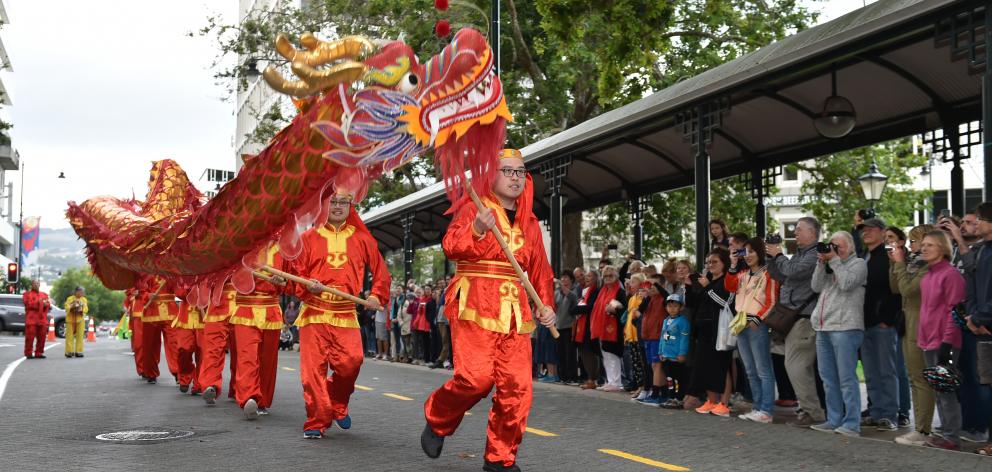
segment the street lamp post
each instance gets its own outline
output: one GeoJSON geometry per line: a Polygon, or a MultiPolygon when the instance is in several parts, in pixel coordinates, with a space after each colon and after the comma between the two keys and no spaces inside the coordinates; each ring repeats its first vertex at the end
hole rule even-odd
{"type": "Polygon", "coordinates": [[[874,210],[875,203],[879,201],[885,188],[888,178],[879,171],[877,164],[874,159],[867,173],[859,177],[858,179],[862,187],[863,192],[872,210],[874,210]]]}

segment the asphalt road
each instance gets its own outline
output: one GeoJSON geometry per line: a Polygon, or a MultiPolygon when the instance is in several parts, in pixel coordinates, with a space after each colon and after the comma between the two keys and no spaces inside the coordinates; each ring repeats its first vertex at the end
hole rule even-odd
{"type": "MultiPolygon", "coordinates": [[[[84,359],[64,359],[61,344],[49,350],[49,359],[23,361],[12,371],[0,402],[0,471],[102,470],[136,471],[252,470],[481,471],[489,399],[479,402],[454,436],[447,439],[442,457],[431,461],[420,451],[419,434],[423,427],[423,402],[451,373],[366,359],[351,405],[352,430],[329,429],[326,438],[315,442],[301,439],[305,415],[298,373],[298,353],[281,352],[275,403],[270,416],[248,423],[234,403],[222,398],[215,407],[206,407],[200,398],[180,394],[171,381],[149,386],[136,377],[127,343],[104,339],[87,345],[84,359]],[[135,430],[174,432],[180,439],[120,443],[95,439],[100,434],[135,430]]],[[[527,471],[645,471],[668,470],[719,471],[735,470],[774,471],[992,471],[992,459],[970,454],[900,446],[891,441],[892,434],[853,439],[780,425],[768,425],[634,405],[622,394],[581,391],[573,387],[535,384],[534,404],[517,464],[527,471]]],[[[0,340],[0,370],[20,360],[23,338],[2,336],[0,340]]]]}

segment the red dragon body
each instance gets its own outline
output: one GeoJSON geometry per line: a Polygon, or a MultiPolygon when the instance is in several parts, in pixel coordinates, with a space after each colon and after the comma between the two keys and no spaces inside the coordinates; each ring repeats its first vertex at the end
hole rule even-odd
{"type": "Polygon", "coordinates": [[[291,260],[299,254],[301,233],[326,216],[325,200],[334,189],[347,189],[361,198],[369,181],[433,149],[453,198],[459,195],[465,170],[473,171],[473,185],[480,191],[491,183],[495,158],[503,144],[506,120],[511,119],[493,65],[492,53],[483,35],[468,28],[457,33],[450,44],[424,64],[419,64],[410,47],[399,41],[376,47],[367,40],[353,37],[326,43],[306,34],[299,39],[305,49],[297,50],[281,35],[275,45],[301,80],[288,81],[272,68],[265,71],[265,80],[278,91],[296,96],[300,113],[258,155],[247,160],[238,175],[206,203],[173,161],[155,162],[145,202],[98,196],[79,204],[69,202],[68,219],[79,236],[86,242],[93,271],[111,289],[128,289],[140,274],[160,275],[190,289],[189,302],[204,306],[211,295],[218,296],[225,281],[232,280],[239,291],[248,292],[255,287],[251,271],[257,264],[258,254],[273,241],[278,241],[284,257],[291,260]]]}

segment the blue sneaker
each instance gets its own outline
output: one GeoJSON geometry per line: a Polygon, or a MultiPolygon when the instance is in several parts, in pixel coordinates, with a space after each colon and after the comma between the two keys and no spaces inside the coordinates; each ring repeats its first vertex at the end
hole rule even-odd
{"type": "Polygon", "coordinates": [[[313,430],[305,430],[303,435],[304,439],[320,439],[323,437],[321,431],[315,429],[313,430]]]}
{"type": "Polygon", "coordinates": [[[650,395],[643,400],[639,400],[639,404],[640,403],[644,405],[658,407],[668,399],[659,395],[650,395]]]}
{"type": "Polygon", "coordinates": [[[351,429],[352,423],[350,415],[346,415],[346,416],[334,421],[341,429],[346,430],[351,429]]]}
{"type": "Polygon", "coordinates": [[[539,382],[546,383],[555,383],[560,382],[560,377],[556,376],[546,376],[544,377],[539,379],[539,382]]]}

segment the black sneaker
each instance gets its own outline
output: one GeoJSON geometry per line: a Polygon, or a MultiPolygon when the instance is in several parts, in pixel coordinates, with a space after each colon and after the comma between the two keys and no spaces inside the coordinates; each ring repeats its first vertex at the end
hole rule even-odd
{"type": "Polygon", "coordinates": [[[148,378],[147,381],[148,384],[156,384],[157,382],[156,378],[148,378]]]}
{"type": "Polygon", "coordinates": [[[72,358],[75,356],[72,354],[67,353],[66,355],[65,353],[65,357],[68,358],[72,358]]]}
{"type": "Polygon", "coordinates": [[[30,359],[29,360],[34,358],[34,356],[30,355],[25,356],[26,359],[30,359]]]}
{"type": "Polygon", "coordinates": [[[189,390],[189,385],[181,385],[183,384],[179,385],[179,391],[182,393],[187,393],[189,390]]]}
{"type": "Polygon", "coordinates": [[[438,458],[443,450],[444,438],[434,433],[428,423],[424,429],[421,436],[421,446],[426,455],[431,458],[438,458]]]}
{"type": "Polygon", "coordinates": [[[900,414],[898,417],[898,428],[903,429],[908,428],[913,425],[912,424],[912,423],[909,416],[900,414]]]}
{"type": "Polygon", "coordinates": [[[519,472],[522,470],[515,463],[509,466],[504,466],[502,463],[485,461],[484,466],[482,470],[485,472],[519,472]]]}
{"type": "Polygon", "coordinates": [[[79,358],[83,358],[85,356],[81,353],[75,353],[75,357],[79,358]]]}
{"type": "Polygon", "coordinates": [[[38,355],[34,356],[35,359],[43,359],[48,358],[43,354],[38,355]]]}

